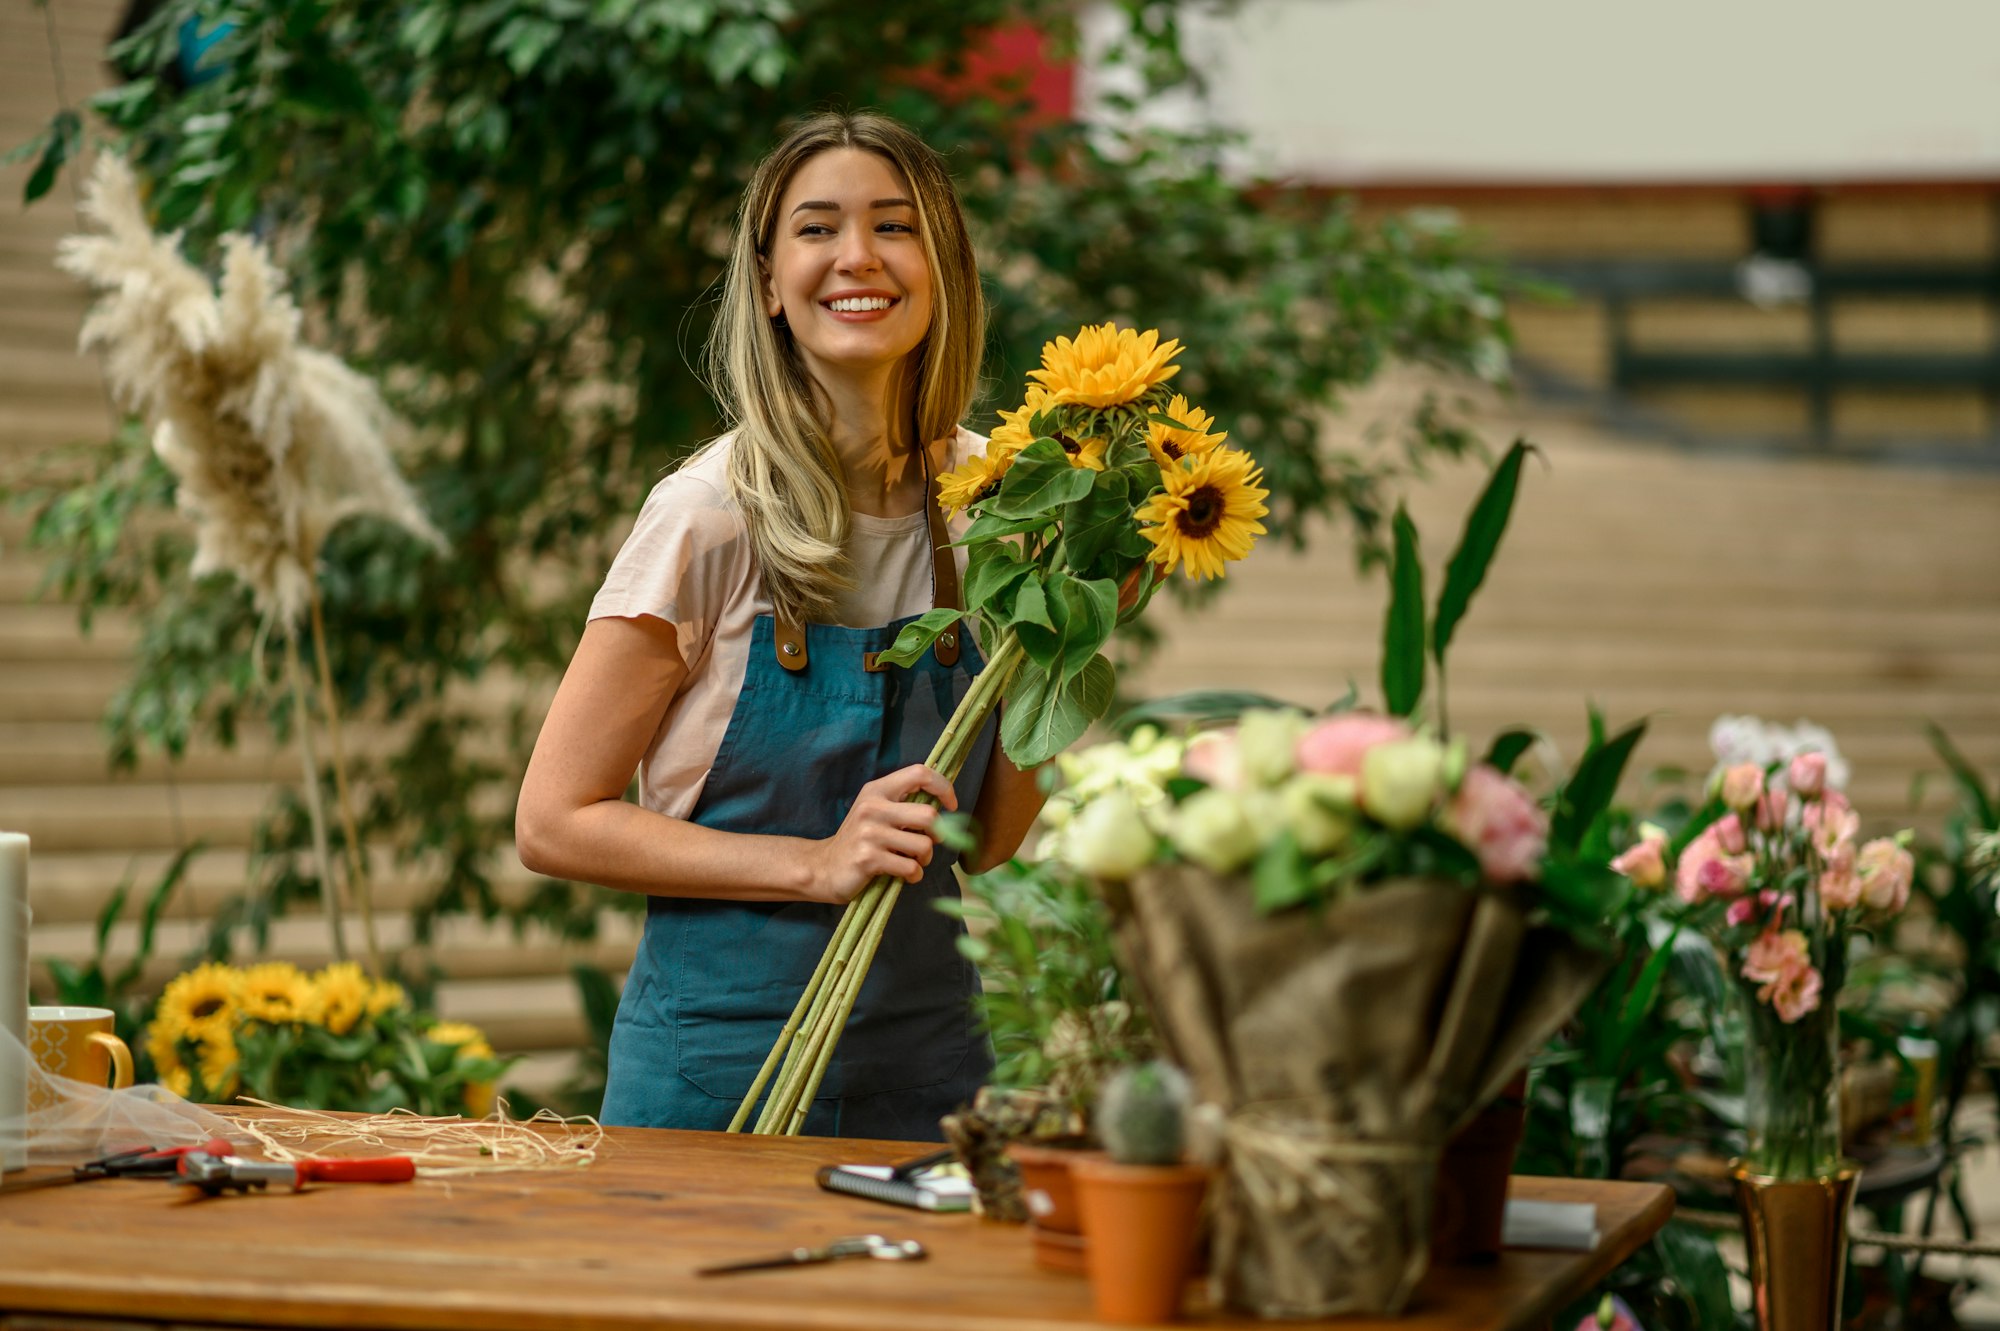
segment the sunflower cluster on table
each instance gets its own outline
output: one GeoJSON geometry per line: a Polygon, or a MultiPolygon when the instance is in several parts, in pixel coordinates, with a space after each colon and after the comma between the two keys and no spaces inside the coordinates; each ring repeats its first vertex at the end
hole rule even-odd
{"type": "Polygon", "coordinates": [[[1020,452],[1041,437],[1056,440],[1075,467],[1101,472],[1112,464],[1114,436],[1141,437],[1159,474],[1159,485],[1133,513],[1153,548],[1148,558],[1166,574],[1180,566],[1190,579],[1221,578],[1225,562],[1242,559],[1265,529],[1260,520],[1268,511],[1261,470],[1246,452],[1226,445],[1227,433],[1214,431],[1214,417],[1164,385],[1178,373],[1179,340],[1161,341],[1157,330],[1137,331],[1108,323],[1081,328],[1076,338],[1060,337],[1046,344],[1019,409],[1002,410],[985,452],[939,478],[939,501],[950,511],[974,507],[994,494],[1020,452]]]}
{"type": "Polygon", "coordinates": [[[505,1067],[482,1032],[467,1023],[439,1021],[414,1009],[400,983],[372,978],[358,964],[340,961],[311,974],[288,962],[270,962],[239,968],[211,961],[170,980],[157,1003],[143,1042],[160,1084],[187,1098],[219,1103],[241,1094],[297,1107],[375,1112],[401,1107],[424,1113],[464,1113],[484,1118],[494,1106],[494,1082],[505,1067]]]}

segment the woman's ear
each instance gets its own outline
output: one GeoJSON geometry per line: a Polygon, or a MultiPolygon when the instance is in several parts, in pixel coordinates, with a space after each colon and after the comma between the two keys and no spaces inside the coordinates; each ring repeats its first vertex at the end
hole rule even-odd
{"type": "Polygon", "coordinates": [[[783,317],[784,310],[767,262],[759,259],[759,276],[764,305],[768,318],[779,319],[783,317]]]}

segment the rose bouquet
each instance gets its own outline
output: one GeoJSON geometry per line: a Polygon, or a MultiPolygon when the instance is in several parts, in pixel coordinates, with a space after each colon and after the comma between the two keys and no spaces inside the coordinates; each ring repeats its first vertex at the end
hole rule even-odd
{"type": "Polygon", "coordinates": [[[490,1115],[495,1103],[494,1084],[512,1060],[499,1059],[482,1033],[470,1024],[437,1020],[412,1008],[400,984],[370,979],[355,962],[336,963],[310,975],[289,963],[269,962],[241,969],[209,962],[170,980],[155,1008],[144,1042],[161,1085],[191,1099],[215,1103],[240,1095],[298,1108],[380,1112],[403,1108],[421,1114],[490,1115]]]}
{"type": "Polygon", "coordinates": [[[1831,754],[1811,749],[1781,763],[1734,762],[1715,774],[1707,801],[1675,838],[1651,825],[1612,865],[1641,889],[1672,889],[1689,910],[1688,922],[1709,935],[1735,981],[1746,1026],[1745,1168],[1761,1176],[1785,1180],[1827,1177],[1841,1170],[1837,998],[1846,974],[1849,940],[1857,933],[1877,931],[1898,916],[1908,902],[1914,869],[1909,832],[1861,842],[1859,815],[1829,779],[1831,754]]]}
{"type": "Polygon", "coordinates": [[[1419,721],[1429,658],[1442,676],[1446,647],[1503,534],[1524,445],[1502,461],[1470,518],[1433,616],[1425,612],[1414,529],[1399,512],[1383,675],[1387,714],[1251,709],[1233,726],[1180,740],[1140,734],[1117,750],[1089,750],[1061,761],[1069,785],[1052,799],[1045,850],[1095,877],[1118,920],[1121,953],[1169,1050],[1225,1119],[1225,1171],[1215,1210],[1213,1272],[1221,1299],[1266,1316],[1399,1311],[1426,1267],[1436,1160],[1449,1136],[1491,1098],[1591,989],[1606,960],[1593,935],[1620,884],[1609,868],[1603,815],[1640,728],[1595,743],[1546,808],[1508,773],[1527,741],[1509,733],[1478,760],[1442,727],[1442,709],[1419,721]]]}
{"type": "MultiPolygon", "coordinates": [[[[939,478],[939,503],[973,517],[960,543],[968,549],[964,609],[936,608],[904,628],[881,662],[907,665],[968,618],[979,628],[988,662],[957,707],[926,764],[952,781],[986,721],[1005,700],[999,743],[1016,766],[1035,767],[1064,750],[1110,708],[1114,671],[1101,651],[1115,626],[1141,613],[1162,575],[1181,567],[1189,578],[1214,578],[1252,547],[1267,512],[1259,467],[1217,431],[1212,417],[1166,386],[1178,373],[1179,342],[1105,323],[1047,343],[1018,410],[1005,411],[983,454],[939,478]]],[[[735,1115],[731,1130],[743,1128],[762,1099],[753,1131],[796,1134],[805,1120],[899,895],[901,882],[884,875],[850,902],[814,974],[735,1115]]]]}

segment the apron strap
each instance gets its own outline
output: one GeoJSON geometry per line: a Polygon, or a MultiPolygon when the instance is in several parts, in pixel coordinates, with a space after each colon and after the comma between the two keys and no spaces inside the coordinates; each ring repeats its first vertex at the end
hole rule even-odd
{"type": "MultiPolygon", "coordinates": [[[[924,473],[928,528],[931,547],[934,607],[963,609],[959,574],[943,512],[939,504],[939,485],[930,465],[927,446],[918,449],[924,473]]],[[[808,665],[807,641],[803,626],[779,618],[775,623],[775,650],[778,663],[789,672],[803,671],[808,665]]],[[[960,657],[960,625],[945,631],[934,640],[932,651],[941,666],[953,667],[960,657]]],[[[864,669],[874,673],[887,668],[876,661],[880,653],[870,652],[864,655],[864,669]]]]}

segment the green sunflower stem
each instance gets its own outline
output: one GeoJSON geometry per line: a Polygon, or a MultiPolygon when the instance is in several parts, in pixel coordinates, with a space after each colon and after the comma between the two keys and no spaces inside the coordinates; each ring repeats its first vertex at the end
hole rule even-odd
{"type": "MultiPolygon", "coordinates": [[[[848,905],[817,967],[732,1120],[729,1131],[740,1131],[776,1069],[776,1081],[752,1132],[796,1135],[828,1070],[839,1035],[850,1015],[903,884],[884,874],[873,880],[848,905]]],[[[999,640],[987,664],[953,712],[925,764],[952,782],[961,772],[976,737],[997,706],[1026,655],[1016,635],[1011,629],[999,640]]],[[[918,793],[910,802],[936,803],[933,797],[918,793]]]]}

